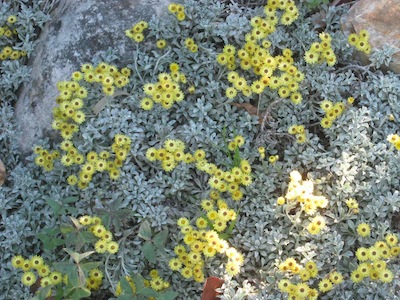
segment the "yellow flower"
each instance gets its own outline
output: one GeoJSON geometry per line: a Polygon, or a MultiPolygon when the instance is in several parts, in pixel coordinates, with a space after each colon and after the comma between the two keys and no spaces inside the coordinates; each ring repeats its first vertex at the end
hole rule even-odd
{"type": "Polygon", "coordinates": [[[108,249],[108,245],[107,241],[103,240],[99,239],[101,240],[98,240],[95,244],[95,251],[98,253],[105,253],[108,249]]]}
{"type": "Polygon", "coordinates": [[[233,87],[228,87],[226,90],[225,94],[227,98],[228,97],[230,99],[231,99],[235,97],[236,97],[237,93],[237,90],[233,87]]]}
{"type": "Polygon", "coordinates": [[[41,277],[45,277],[49,275],[50,274],[50,270],[49,266],[48,266],[44,264],[42,265],[38,268],[36,269],[39,276],[41,277]]]}
{"type": "Polygon", "coordinates": [[[227,263],[225,268],[228,275],[233,276],[239,274],[240,270],[240,265],[239,265],[234,262],[231,262],[231,261],[227,263]]]}
{"type": "Polygon", "coordinates": [[[109,253],[114,254],[118,252],[119,248],[119,246],[117,242],[113,241],[107,243],[107,250],[109,253]]]}
{"type": "Polygon", "coordinates": [[[277,201],[277,205],[284,205],[285,203],[285,198],[283,197],[278,197],[277,201]]]}
{"type": "Polygon", "coordinates": [[[385,237],[385,239],[389,246],[393,247],[397,245],[398,241],[398,239],[397,235],[393,234],[387,234],[385,237]]]}
{"type": "Polygon", "coordinates": [[[52,272],[49,276],[50,280],[51,280],[52,284],[57,284],[61,282],[62,280],[62,274],[60,272],[56,271],[52,272]]]}
{"type": "Polygon", "coordinates": [[[370,226],[366,223],[362,223],[360,224],[359,224],[357,228],[357,232],[360,236],[365,237],[370,236],[371,231],[370,230],[370,226]]]}
{"type": "Polygon", "coordinates": [[[193,272],[191,268],[187,267],[186,267],[182,269],[181,270],[180,272],[183,277],[187,279],[192,277],[193,276],[193,272]]]}
{"type": "Polygon", "coordinates": [[[332,282],[328,279],[323,279],[319,282],[318,287],[321,292],[326,292],[330,291],[333,287],[333,286],[332,282]]]}
{"type": "Polygon", "coordinates": [[[33,256],[30,260],[31,265],[32,267],[37,269],[38,268],[44,264],[43,258],[41,256],[35,255],[37,256],[33,256]]]}
{"type": "Polygon", "coordinates": [[[387,269],[383,270],[379,273],[379,279],[383,282],[388,283],[392,281],[393,279],[393,275],[392,271],[391,271],[387,269]]]}
{"type": "Polygon", "coordinates": [[[362,281],[364,277],[357,269],[352,272],[350,277],[351,279],[354,283],[358,283],[362,281]]]}
{"type": "Polygon", "coordinates": [[[85,215],[79,218],[79,223],[83,225],[90,225],[92,222],[92,217],[88,216],[89,215],[85,215]]]}
{"type": "Polygon", "coordinates": [[[177,224],[177,225],[181,227],[186,226],[188,226],[190,223],[188,219],[183,217],[182,217],[178,219],[177,224]]]}
{"type": "Polygon", "coordinates": [[[157,40],[156,44],[157,48],[162,49],[164,49],[167,45],[167,44],[166,40],[162,39],[158,40],[157,40]]]}
{"type": "Polygon", "coordinates": [[[22,268],[23,265],[25,261],[23,257],[19,255],[12,257],[12,264],[14,268],[22,268]]]}
{"type": "Polygon", "coordinates": [[[329,278],[333,284],[339,284],[343,281],[343,277],[341,273],[334,271],[336,272],[332,272],[329,276],[329,278]]]}
{"type": "Polygon", "coordinates": [[[357,259],[361,261],[365,261],[369,259],[368,254],[369,250],[363,247],[361,247],[357,249],[356,254],[357,259]]]}
{"type": "Polygon", "coordinates": [[[36,277],[34,273],[32,272],[26,272],[22,275],[21,279],[22,283],[26,286],[32,286],[36,281],[36,277]]]}
{"type": "Polygon", "coordinates": [[[17,17],[14,15],[10,15],[9,17],[8,15],[7,21],[9,24],[13,24],[17,21],[17,17]]]}

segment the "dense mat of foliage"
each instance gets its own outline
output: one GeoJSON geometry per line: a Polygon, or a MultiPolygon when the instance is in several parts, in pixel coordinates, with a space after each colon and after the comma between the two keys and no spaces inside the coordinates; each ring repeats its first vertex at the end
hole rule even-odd
{"type": "Polygon", "coordinates": [[[2,27],[9,36],[0,36],[0,44],[5,55],[1,62],[0,155],[9,175],[0,190],[1,220],[0,299],[44,299],[52,294],[58,299],[200,299],[205,278],[212,276],[224,278],[221,299],[399,299],[400,249],[398,242],[400,213],[399,170],[400,75],[377,69],[391,58],[386,50],[375,51],[368,45],[368,31],[347,37],[340,29],[340,18],[350,5],[330,6],[318,1],[268,0],[264,7],[231,1],[187,0],[169,5],[166,16],[132,24],[132,28],[121,28],[134,45],[131,61],[122,63],[117,52],[102,52],[59,83],[52,127],[60,133],[60,143],[43,138],[29,157],[23,157],[18,148],[13,106],[15,91],[30,72],[23,59],[31,50],[12,36],[25,25],[26,9],[44,22],[47,18],[40,5],[32,6],[2,4],[2,27]],[[369,54],[371,63],[365,67],[353,58],[356,51],[369,54]],[[318,10],[325,16],[316,26],[314,13],[318,10]],[[11,43],[11,53],[3,49],[11,43]]]}

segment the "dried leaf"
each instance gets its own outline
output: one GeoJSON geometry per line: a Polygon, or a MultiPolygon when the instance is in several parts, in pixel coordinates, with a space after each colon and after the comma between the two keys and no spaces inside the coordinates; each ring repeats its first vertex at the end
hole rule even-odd
{"type": "Polygon", "coordinates": [[[204,286],[201,300],[217,300],[220,298],[216,297],[221,293],[216,292],[216,289],[221,287],[224,282],[223,280],[217,277],[212,276],[207,278],[204,286]]]}
{"type": "Polygon", "coordinates": [[[0,159],[0,185],[1,187],[4,183],[6,176],[6,171],[3,163],[0,159]]]}
{"type": "Polygon", "coordinates": [[[93,113],[97,116],[115,97],[122,96],[129,96],[129,94],[127,92],[123,91],[117,91],[111,96],[105,96],[98,101],[93,107],[92,109],[93,113]]]}
{"type": "Polygon", "coordinates": [[[104,97],[94,105],[92,111],[93,109],[93,113],[97,116],[106,106],[108,102],[108,99],[105,97],[104,97]]]}
{"type": "Polygon", "coordinates": [[[263,117],[263,113],[258,113],[258,108],[249,103],[242,103],[244,104],[238,103],[234,103],[234,102],[230,104],[239,108],[243,108],[251,115],[253,115],[258,116],[259,122],[259,124],[262,124],[263,117]]]}

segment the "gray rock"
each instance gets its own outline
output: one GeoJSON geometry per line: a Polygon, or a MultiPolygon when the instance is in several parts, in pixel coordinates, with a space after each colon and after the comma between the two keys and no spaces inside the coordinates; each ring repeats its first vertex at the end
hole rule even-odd
{"type": "Polygon", "coordinates": [[[79,69],[82,64],[89,62],[96,53],[106,50],[110,47],[116,49],[123,60],[132,54],[133,42],[125,36],[124,31],[140,20],[149,20],[153,14],[160,15],[166,12],[170,0],[82,0],[78,1],[62,0],[52,14],[52,20],[47,23],[39,38],[35,54],[30,61],[32,72],[30,83],[23,87],[16,105],[16,115],[18,124],[21,131],[20,145],[23,152],[28,153],[39,139],[51,132],[52,110],[56,104],[55,99],[58,94],[56,87],[57,81],[69,80],[72,72],[79,69]]]}

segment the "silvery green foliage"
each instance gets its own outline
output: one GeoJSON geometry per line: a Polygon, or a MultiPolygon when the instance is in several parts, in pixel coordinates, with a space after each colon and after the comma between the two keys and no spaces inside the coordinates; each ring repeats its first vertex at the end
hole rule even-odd
{"type": "Polygon", "coordinates": [[[381,49],[377,49],[371,53],[369,59],[371,62],[371,64],[377,68],[379,68],[383,65],[384,66],[389,66],[389,65],[393,60],[393,55],[399,52],[400,50],[392,46],[388,45],[383,45],[385,46],[381,49]]]}
{"type": "Polygon", "coordinates": [[[221,288],[217,289],[218,292],[223,292],[223,294],[220,298],[220,299],[225,300],[241,300],[251,298],[252,295],[255,295],[254,287],[246,280],[242,282],[242,283],[241,287],[238,282],[229,277],[225,277],[224,279],[224,283],[221,288]]]}
{"type": "MultiPolygon", "coordinates": [[[[307,75],[300,88],[304,99],[298,106],[277,97],[276,92],[265,91],[259,101],[260,111],[269,110],[269,117],[265,124],[269,132],[260,132],[257,118],[233,106],[231,102],[256,103],[258,99],[250,99],[240,96],[232,100],[226,99],[224,90],[228,85],[226,78],[227,71],[214,61],[226,42],[241,47],[250,25],[245,21],[260,13],[261,9],[238,2],[231,5],[209,0],[183,1],[188,19],[179,24],[172,15],[152,19],[146,40],[137,47],[132,43],[132,60],[122,63],[112,46],[92,59],[94,63],[105,61],[121,67],[127,65],[132,69],[130,84],[114,97],[104,97],[99,89],[91,87],[88,101],[91,107],[102,101],[103,108],[95,115],[90,115],[81,128],[78,149],[83,152],[107,150],[116,132],[126,134],[132,139],[131,152],[123,166],[120,179],[112,182],[106,173],[96,174],[89,187],[82,191],[66,185],[67,176],[78,171],[58,164],[54,171],[45,173],[32,163],[33,155],[22,159],[14,142],[17,131],[14,124],[12,106],[2,104],[0,126],[0,154],[9,174],[5,185],[0,188],[0,205],[2,209],[0,245],[6,252],[0,257],[1,267],[0,299],[28,299],[28,290],[21,286],[18,274],[11,266],[10,257],[16,254],[27,256],[40,252],[41,245],[35,234],[44,228],[54,227],[57,222],[45,201],[48,197],[61,203],[68,195],[80,198],[74,205],[79,215],[94,214],[105,216],[106,222],[120,242],[120,253],[106,264],[107,288],[114,289],[120,276],[133,272],[145,273],[156,266],[162,275],[180,295],[179,299],[198,299],[203,287],[169,270],[167,263],[182,236],[174,222],[182,215],[192,220],[201,215],[200,200],[208,196],[208,176],[190,165],[182,164],[169,173],[162,170],[159,162],[149,162],[144,155],[149,147],[161,147],[167,138],[183,139],[187,145],[186,151],[192,152],[199,148],[206,150],[207,158],[225,170],[232,166],[225,152],[224,133],[230,138],[239,133],[247,139],[240,154],[252,163],[254,184],[244,188],[246,197],[238,203],[229,203],[240,213],[228,243],[244,254],[245,262],[240,274],[233,279],[226,278],[221,299],[287,299],[277,288],[277,282],[287,276],[276,269],[279,263],[291,256],[304,263],[311,259],[316,261],[322,278],[335,268],[345,275],[346,281],[320,299],[396,299],[396,285],[365,281],[357,286],[347,279],[356,266],[355,249],[361,245],[370,245],[389,232],[400,232],[393,219],[399,216],[400,204],[399,181],[399,155],[386,140],[386,135],[399,131],[400,109],[399,105],[400,83],[399,75],[381,72],[362,66],[351,58],[353,52],[338,29],[338,18],[347,7],[325,7],[328,31],[334,31],[332,44],[339,63],[335,67],[305,64],[303,54],[318,37],[317,28],[307,14],[307,8],[301,8],[302,16],[292,26],[279,28],[271,37],[274,55],[280,54],[282,49],[287,47],[293,50],[297,67],[307,75]],[[307,233],[304,226],[309,218],[303,214],[292,223],[282,207],[276,207],[276,198],[286,193],[290,171],[296,169],[315,183],[315,193],[329,198],[329,208],[323,212],[329,228],[316,237],[307,233]],[[194,94],[185,93],[187,98],[167,111],[157,106],[151,111],[143,111],[139,106],[143,84],[156,81],[158,73],[167,72],[171,62],[177,62],[188,79],[188,85],[195,85],[194,94]],[[155,232],[168,228],[170,233],[164,258],[160,256],[158,266],[149,265],[140,250],[144,241],[136,235],[140,222],[148,218],[155,232]],[[319,106],[322,100],[345,101],[350,95],[356,99],[355,105],[348,107],[330,129],[322,129],[319,124],[323,114],[319,106]],[[308,135],[308,143],[298,145],[286,131],[291,124],[304,124],[308,135]],[[372,239],[364,240],[357,236],[356,229],[359,222],[369,222],[373,232],[372,239]],[[279,153],[280,159],[274,164],[259,160],[257,147],[261,145],[267,148],[267,155],[279,153]],[[351,197],[357,199],[360,205],[359,215],[349,214],[344,201],[351,197]],[[187,36],[194,38],[200,49],[198,53],[189,53],[182,45],[187,36]],[[169,45],[163,50],[155,49],[155,39],[166,39],[169,45]],[[391,113],[396,121],[388,121],[391,113]]],[[[226,258],[218,256],[205,262],[206,275],[224,277],[226,258]]],[[[63,258],[55,253],[44,252],[44,258],[49,261],[63,258]]],[[[39,142],[45,147],[57,148],[57,142],[45,140],[39,142]]],[[[400,266],[390,263],[389,268],[398,276],[400,266]]]]}

